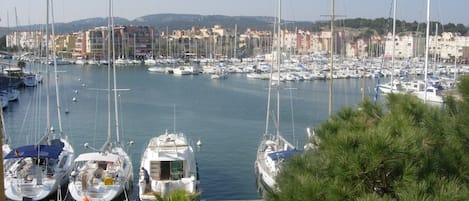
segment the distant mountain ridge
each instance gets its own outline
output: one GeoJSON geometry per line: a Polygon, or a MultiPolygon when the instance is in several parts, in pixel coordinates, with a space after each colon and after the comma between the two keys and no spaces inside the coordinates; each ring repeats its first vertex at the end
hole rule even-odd
{"type": "MultiPolygon", "coordinates": [[[[159,31],[182,29],[190,29],[193,27],[205,27],[209,28],[215,25],[221,25],[227,28],[234,28],[236,23],[240,32],[244,32],[247,28],[251,28],[259,30],[269,30],[273,29],[273,23],[275,19],[274,17],[260,16],[236,16],[214,15],[181,14],[174,14],[167,13],[163,14],[156,14],[139,17],[133,20],[117,17],[114,18],[114,24],[119,25],[147,25],[154,26],[159,31]]],[[[107,26],[107,18],[101,18],[91,18],[73,21],[66,23],[55,23],[55,28],[57,33],[67,33],[85,30],[100,26],[107,26]]],[[[28,25],[30,26],[10,27],[10,30],[18,30],[22,31],[35,30],[41,26],[35,25],[28,25]]],[[[290,25],[298,24],[298,26],[303,28],[307,26],[312,27],[313,22],[289,22],[290,25]]],[[[8,29],[5,27],[0,27],[0,33],[3,33],[8,29]]]]}
{"type": "MultiPolygon", "coordinates": [[[[233,29],[237,24],[238,33],[242,33],[248,28],[259,30],[273,30],[275,18],[266,16],[236,16],[214,15],[182,14],[177,14],[165,13],[163,14],[156,14],[139,17],[133,20],[117,17],[114,18],[114,24],[119,25],[145,25],[154,26],[159,31],[185,30],[195,27],[203,27],[210,28],[216,25],[221,25],[228,29],[233,29]]],[[[383,34],[390,31],[389,29],[391,21],[390,18],[382,18],[372,19],[357,18],[353,19],[345,19],[337,20],[336,25],[340,28],[347,27],[363,33],[366,37],[374,33],[383,34]]],[[[107,26],[108,18],[89,18],[65,23],[55,23],[56,32],[60,34],[80,31],[94,28],[100,26],[107,26]]],[[[293,30],[297,29],[313,31],[329,30],[329,20],[315,22],[301,21],[283,21],[283,29],[293,30]]],[[[424,31],[418,26],[426,23],[408,22],[397,20],[397,32],[407,32],[424,31]]],[[[462,24],[457,24],[449,23],[444,25],[445,31],[452,32],[458,32],[464,35],[469,34],[469,30],[462,24]]],[[[29,25],[31,26],[12,27],[9,31],[25,31],[38,30],[39,25],[29,25]]],[[[4,34],[9,30],[5,27],[0,27],[0,36],[4,34]]]]}

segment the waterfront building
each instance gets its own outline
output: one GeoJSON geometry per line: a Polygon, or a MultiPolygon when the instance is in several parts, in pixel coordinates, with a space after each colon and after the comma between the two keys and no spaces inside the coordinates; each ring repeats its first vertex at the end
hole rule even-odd
{"type": "Polygon", "coordinates": [[[44,46],[46,40],[45,39],[45,33],[38,31],[31,31],[19,32],[15,31],[8,34],[7,33],[6,40],[6,47],[13,48],[17,47],[21,49],[22,50],[36,50],[44,46]]]}
{"type": "Polygon", "coordinates": [[[447,32],[443,32],[442,34],[436,37],[431,37],[429,40],[430,46],[429,53],[432,57],[434,55],[438,60],[447,61],[451,60],[454,61],[454,58],[463,62],[468,61],[469,55],[469,37],[465,36],[462,36],[458,33],[447,32]]]}
{"type": "Polygon", "coordinates": [[[419,36],[415,36],[414,34],[410,33],[404,33],[396,34],[395,38],[392,37],[392,33],[388,33],[385,42],[385,47],[384,54],[385,58],[391,58],[393,53],[394,52],[394,58],[399,59],[407,59],[417,57],[422,57],[424,53],[425,43],[425,39],[419,36]],[[392,44],[394,40],[394,45],[392,44]],[[393,50],[394,47],[394,51],[393,50]]]}

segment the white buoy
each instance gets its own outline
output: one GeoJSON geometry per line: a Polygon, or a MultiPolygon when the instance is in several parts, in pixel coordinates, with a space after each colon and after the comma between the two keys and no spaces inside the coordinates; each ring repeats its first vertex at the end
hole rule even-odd
{"type": "Polygon", "coordinates": [[[202,141],[201,143],[200,138],[196,143],[197,146],[201,146],[202,145],[202,141]]]}
{"type": "Polygon", "coordinates": [[[51,126],[50,131],[53,132],[55,131],[53,130],[55,130],[53,126],[51,126]]]}
{"type": "Polygon", "coordinates": [[[65,114],[67,114],[69,113],[69,109],[65,109],[64,113],[65,111],[65,114]]]}
{"type": "Polygon", "coordinates": [[[78,90],[74,90],[74,93],[77,94],[78,94],[78,90]]]}
{"type": "Polygon", "coordinates": [[[84,87],[87,85],[83,83],[81,86],[84,87]]]}
{"type": "Polygon", "coordinates": [[[74,102],[78,101],[77,100],[76,97],[73,97],[72,100],[74,102]]]}
{"type": "Polygon", "coordinates": [[[78,78],[78,81],[81,81],[81,78],[78,78]]]}

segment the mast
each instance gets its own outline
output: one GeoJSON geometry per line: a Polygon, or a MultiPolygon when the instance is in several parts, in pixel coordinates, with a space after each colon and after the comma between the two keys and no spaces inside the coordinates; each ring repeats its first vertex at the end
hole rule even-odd
{"type": "Polygon", "coordinates": [[[234,43],[233,54],[235,56],[233,56],[235,60],[237,57],[237,53],[236,48],[237,50],[237,24],[235,24],[235,34],[234,43]]]}
{"type": "Polygon", "coordinates": [[[49,56],[49,9],[50,5],[49,4],[49,0],[46,0],[46,7],[47,5],[46,12],[46,48],[45,46],[46,52],[46,57],[45,61],[46,65],[46,111],[47,124],[46,122],[47,130],[47,139],[46,137],[48,144],[50,141],[51,129],[50,110],[50,75],[49,56]]]}
{"type": "Polygon", "coordinates": [[[56,100],[56,104],[58,117],[59,131],[62,138],[63,136],[63,130],[62,126],[61,109],[60,99],[59,86],[59,82],[58,84],[59,79],[57,66],[57,62],[55,38],[55,32],[54,23],[55,25],[54,16],[53,1],[51,1],[51,10],[52,26],[51,24],[52,36],[53,40],[52,41],[52,47],[54,47],[52,51],[53,53],[54,74],[55,78],[55,84],[56,100]]]}
{"type": "MultiPolygon", "coordinates": [[[[4,129],[3,114],[3,109],[4,108],[0,107],[0,144],[2,148],[3,146],[4,129]]],[[[3,161],[0,164],[0,189],[5,189],[4,186],[4,170],[3,161]]],[[[5,191],[3,190],[1,191],[0,192],[0,200],[6,200],[5,195],[5,191]]],[[[0,157],[3,159],[3,152],[4,151],[0,152],[0,157]]]]}
{"type": "Polygon", "coordinates": [[[436,48],[434,49],[433,56],[433,67],[432,69],[434,74],[436,73],[437,63],[437,52],[439,43],[438,42],[438,23],[435,23],[435,38],[434,36],[435,46],[436,48]]]}
{"type": "Polygon", "coordinates": [[[111,70],[113,62],[113,58],[111,58],[111,34],[113,27],[111,27],[111,10],[112,0],[109,0],[109,8],[108,13],[109,11],[108,24],[108,29],[107,40],[108,44],[107,48],[108,58],[108,84],[107,82],[108,88],[107,93],[108,101],[108,105],[107,109],[108,111],[107,134],[107,138],[105,143],[102,148],[102,151],[106,151],[106,150],[110,151],[111,133],[111,79],[110,81],[111,75],[111,70]]]}
{"type": "Polygon", "coordinates": [[[393,86],[394,82],[393,80],[394,72],[395,52],[395,46],[396,42],[395,41],[396,23],[396,16],[397,0],[393,0],[393,23],[392,40],[392,47],[391,64],[391,94],[393,90],[393,86]]]}
{"type": "MultiPolygon", "coordinates": [[[[119,122],[118,107],[117,90],[116,71],[114,59],[115,59],[115,47],[113,44],[112,54],[113,63],[112,61],[113,77],[113,82],[114,100],[114,104],[115,122],[116,142],[118,144],[120,144],[119,122]]],[[[114,29],[113,10],[113,5],[112,0],[110,0],[111,2],[111,8],[110,6],[111,15],[110,17],[112,29],[111,31],[112,37],[112,41],[114,45],[115,33],[114,29]]],[[[153,40],[152,42],[152,47],[153,45],[153,40]]],[[[153,53],[153,48],[152,50],[152,55],[153,53]]]]}
{"type": "Polygon", "coordinates": [[[277,136],[281,135],[280,134],[280,88],[279,90],[280,84],[280,75],[281,55],[281,47],[280,49],[281,41],[281,0],[278,0],[278,10],[277,29],[277,44],[276,51],[277,59],[276,57],[277,73],[278,77],[277,82],[277,112],[276,123],[277,121],[276,132],[277,136]]]}
{"type": "Polygon", "coordinates": [[[430,0],[427,0],[427,16],[426,33],[426,37],[425,56],[425,65],[424,74],[425,72],[424,79],[424,83],[425,81],[424,88],[425,91],[424,96],[424,103],[426,103],[427,95],[427,90],[428,64],[428,58],[429,44],[429,40],[430,22],[430,0]]]}
{"type": "Polygon", "coordinates": [[[333,59],[334,53],[334,37],[335,37],[334,33],[334,29],[335,11],[335,5],[334,0],[331,0],[331,42],[330,46],[331,50],[330,55],[330,76],[329,95],[329,117],[333,116],[332,115],[332,104],[333,98],[332,100],[333,88],[333,77],[334,61],[334,57],[333,59]]]}

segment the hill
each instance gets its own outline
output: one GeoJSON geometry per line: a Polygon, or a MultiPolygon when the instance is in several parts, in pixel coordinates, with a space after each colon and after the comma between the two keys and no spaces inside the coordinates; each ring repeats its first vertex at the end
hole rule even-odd
{"type": "MultiPolygon", "coordinates": [[[[157,14],[144,16],[131,20],[123,18],[115,17],[114,21],[116,25],[150,25],[155,27],[159,31],[164,31],[167,29],[170,31],[177,29],[190,29],[193,27],[212,27],[215,25],[221,25],[227,28],[233,28],[237,24],[239,32],[243,32],[248,28],[253,28],[259,30],[272,30],[275,19],[274,17],[258,16],[235,16],[213,15],[181,14],[157,14]]],[[[337,20],[336,25],[339,29],[344,28],[361,29],[366,28],[368,33],[374,33],[383,34],[389,31],[392,23],[390,19],[384,18],[372,19],[357,18],[353,19],[347,19],[337,20]]],[[[107,26],[107,18],[91,18],[65,23],[55,23],[56,33],[68,33],[93,28],[99,26],[107,26]]],[[[284,21],[284,28],[291,30],[300,29],[304,30],[317,31],[323,29],[329,30],[329,21],[318,21],[314,22],[300,21],[284,21]]],[[[397,32],[412,31],[424,31],[425,23],[409,22],[396,20],[397,32]]],[[[442,30],[450,32],[458,32],[464,35],[468,34],[468,29],[463,24],[457,24],[449,23],[444,25],[442,30]]],[[[10,30],[18,30],[22,31],[35,30],[41,25],[32,25],[28,26],[23,26],[16,28],[10,28],[10,30]]],[[[4,35],[8,29],[4,27],[0,27],[0,35],[4,35]]]]}

